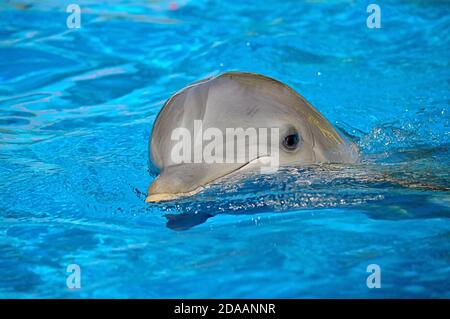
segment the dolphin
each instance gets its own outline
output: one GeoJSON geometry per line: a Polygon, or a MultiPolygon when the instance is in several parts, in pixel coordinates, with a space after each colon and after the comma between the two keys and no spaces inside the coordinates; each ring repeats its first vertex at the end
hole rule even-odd
{"type": "MultiPolygon", "coordinates": [[[[225,132],[227,128],[277,128],[279,133],[278,154],[279,165],[308,165],[320,163],[353,163],[358,161],[358,149],[356,145],[341,134],[304,98],[294,90],[285,84],[272,78],[260,74],[244,72],[227,72],[216,76],[204,79],[189,85],[176,93],[167,100],[158,115],[153,127],[149,143],[150,161],[161,171],[149,187],[146,202],[156,202],[172,200],[200,192],[205,186],[222,178],[239,173],[244,170],[262,165],[264,156],[252,157],[240,162],[218,162],[210,163],[193,161],[180,163],[174,160],[173,151],[179,141],[173,139],[174,129],[181,128],[195,136],[195,121],[202,120],[202,129],[217,128],[225,132]]],[[[205,143],[197,138],[191,141],[194,152],[205,143]]],[[[246,140],[246,146],[252,146],[250,141],[246,140]]]]}

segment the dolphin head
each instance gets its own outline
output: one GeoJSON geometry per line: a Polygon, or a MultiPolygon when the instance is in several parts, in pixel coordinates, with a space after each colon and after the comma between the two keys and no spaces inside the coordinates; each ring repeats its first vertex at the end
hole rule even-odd
{"type": "Polygon", "coordinates": [[[339,163],[357,161],[357,147],[338,133],[328,121],[301,96],[285,84],[268,77],[252,73],[229,72],[191,84],[175,94],[166,102],[158,115],[153,128],[150,143],[151,160],[160,170],[160,174],[149,187],[146,202],[158,202],[195,194],[208,184],[223,177],[236,174],[250,167],[261,167],[268,164],[285,165],[290,164],[303,165],[328,162],[339,163]],[[261,148],[263,142],[267,142],[265,147],[261,148]]]}

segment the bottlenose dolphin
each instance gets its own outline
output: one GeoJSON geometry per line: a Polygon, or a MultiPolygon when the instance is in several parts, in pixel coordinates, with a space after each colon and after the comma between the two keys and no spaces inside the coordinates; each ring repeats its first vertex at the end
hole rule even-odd
{"type": "MultiPolygon", "coordinates": [[[[224,131],[228,128],[279,128],[278,159],[281,166],[290,164],[301,165],[320,163],[352,163],[358,161],[358,150],[355,144],[342,135],[309,103],[300,95],[287,85],[269,77],[253,73],[237,72],[228,72],[196,82],[179,91],[169,98],[160,111],[154,124],[149,144],[151,161],[159,168],[160,174],[149,187],[146,202],[156,202],[170,200],[198,193],[206,185],[223,177],[236,174],[245,169],[261,165],[261,156],[250,158],[245,162],[233,163],[175,162],[173,158],[173,149],[178,142],[171,137],[176,128],[182,128],[195,135],[194,120],[202,120],[203,129],[216,128],[224,131]]],[[[192,147],[194,151],[205,142],[194,138],[192,147]]],[[[246,141],[246,147],[252,142],[246,141]]]]}

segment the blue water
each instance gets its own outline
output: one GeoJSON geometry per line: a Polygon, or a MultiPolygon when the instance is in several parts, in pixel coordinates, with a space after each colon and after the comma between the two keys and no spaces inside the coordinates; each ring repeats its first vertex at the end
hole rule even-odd
{"type": "Polygon", "coordinates": [[[366,23],[368,1],[118,1],[75,1],[82,6],[81,29],[67,29],[65,6],[74,1],[0,1],[0,297],[78,298],[131,297],[346,297],[450,297],[450,115],[450,6],[447,1],[379,1],[382,29],[368,29],[366,23]],[[228,183],[213,185],[197,196],[169,204],[149,205],[144,203],[146,189],[155,176],[148,162],[148,141],[154,119],[167,97],[191,82],[230,70],[252,71],[274,77],[292,86],[361,147],[362,162],[352,166],[338,165],[284,169],[274,176],[251,176],[228,183]],[[81,269],[81,289],[69,289],[66,284],[68,264],[78,264],[81,269]],[[381,288],[369,289],[366,284],[369,264],[379,264],[381,271],[381,288]]]}

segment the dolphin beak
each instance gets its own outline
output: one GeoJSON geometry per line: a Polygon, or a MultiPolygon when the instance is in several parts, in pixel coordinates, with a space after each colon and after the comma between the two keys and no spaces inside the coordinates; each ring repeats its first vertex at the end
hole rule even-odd
{"type": "Polygon", "coordinates": [[[203,164],[189,163],[170,166],[163,169],[160,174],[152,183],[149,187],[147,196],[145,202],[158,202],[169,201],[181,198],[182,197],[191,196],[199,192],[207,185],[221,177],[228,175],[243,166],[243,164],[203,164]]]}
{"type": "Polygon", "coordinates": [[[152,202],[156,203],[157,202],[168,201],[173,200],[180,197],[175,194],[168,194],[164,193],[166,194],[149,194],[146,198],[145,202],[147,203],[152,202]]]}
{"type": "MultiPolygon", "coordinates": [[[[146,203],[153,202],[157,202],[168,201],[193,194],[201,190],[192,183],[187,183],[187,178],[183,179],[183,175],[178,175],[172,170],[167,169],[160,174],[151,184],[148,189],[147,196],[145,201],[146,203]]],[[[177,173],[181,173],[181,169],[176,169],[177,173]]]]}
{"type": "Polygon", "coordinates": [[[179,198],[193,195],[199,192],[202,188],[201,186],[197,187],[190,191],[186,190],[185,191],[186,187],[182,187],[185,185],[179,184],[177,188],[177,180],[172,181],[163,175],[159,175],[149,187],[147,196],[145,201],[146,203],[153,202],[153,203],[174,200],[179,198]]]}

